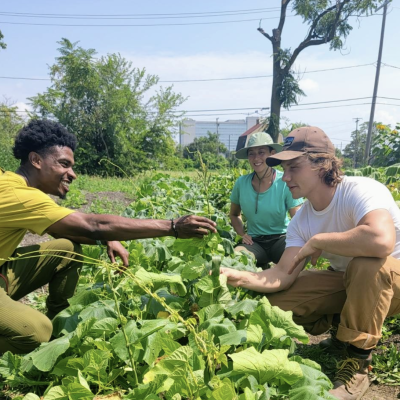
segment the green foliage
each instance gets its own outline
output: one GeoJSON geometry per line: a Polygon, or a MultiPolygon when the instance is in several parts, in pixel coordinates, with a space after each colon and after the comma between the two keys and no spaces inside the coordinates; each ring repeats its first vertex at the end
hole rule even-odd
{"type": "Polygon", "coordinates": [[[357,168],[361,167],[365,165],[364,158],[366,143],[368,127],[369,123],[365,122],[360,125],[359,129],[352,132],[351,135],[351,142],[344,147],[343,152],[343,157],[349,159],[347,165],[350,164],[353,168],[357,168]]]}
{"type": "Polygon", "coordinates": [[[388,385],[400,385],[400,351],[393,342],[389,347],[383,346],[379,347],[380,352],[373,354],[373,364],[374,364],[372,380],[388,385]]]}
{"type": "Polygon", "coordinates": [[[189,399],[253,399],[260,400],[268,398],[309,398],[316,393],[322,398],[329,399],[330,383],[317,364],[299,357],[290,357],[296,347],[295,340],[305,343],[309,340],[303,328],[293,322],[291,313],[272,306],[264,296],[246,297],[250,294],[246,289],[228,287],[224,276],[218,273],[219,265],[253,272],[257,270],[252,259],[234,252],[230,238],[234,233],[227,220],[228,198],[238,173],[213,175],[204,170],[201,178],[194,180],[186,177],[172,178],[165,174],[144,177],[135,190],[136,201],[125,211],[126,215],[144,218],[171,218],[186,212],[209,216],[218,223],[218,234],[212,234],[203,239],[182,240],[173,238],[147,239],[126,242],[130,267],[126,270],[106,262],[106,254],[96,246],[87,246],[84,250],[86,255],[77,293],[69,300],[70,306],[55,317],[53,333],[55,339],[26,355],[13,355],[9,352],[0,357],[0,374],[4,384],[23,393],[29,392],[27,399],[88,399],[112,393],[119,393],[126,399],[156,399],[162,396],[166,400],[189,399]],[[115,269],[121,274],[112,274],[115,269]]]}
{"type": "Polygon", "coordinates": [[[400,126],[396,126],[396,129],[392,130],[389,125],[377,124],[376,127],[377,132],[375,134],[372,146],[372,159],[373,165],[380,166],[388,166],[394,164],[400,163],[400,136],[399,134],[400,126]]]}
{"type": "Polygon", "coordinates": [[[222,169],[228,167],[228,161],[224,155],[228,155],[228,150],[224,144],[220,142],[218,134],[209,132],[208,131],[207,136],[195,138],[193,143],[183,148],[183,157],[192,161],[192,166],[197,169],[201,167],[202,160],[205,162],[209,169],[222,169]]]}
{"type": "Polygon", "coordinates": [[[24,121],[21,117],[17,112],[17,108],[8,106],[5,102],[0,103],[0,167],[6,170],[14,171],[19,167],[19,163],[14,157],[12,151],[15,136],[20,129],[22,128],[24,121]]]}
{"type": "Polygon", "coordinates": [[[5,49],[6,49],[7,46],[5,42],[1,40],[5,37],[4,36],[0,30],[0,48],[5,49]]]}
{"type": "Polygon", "coordinates": [[[172,136],[172,130],[179,115],[172,113],[184,100],[182,96],[173,92],[171,87],[161,88],[145,101],[144,98],[149,96],[148,92],[158,83],[158,77],[146,74],[144,69],[133,68],[132,64],[117,54],[110,54],[97,59],[95,50],[82,48],[66,39],[61,39],[59,49],[60,55],[50,69],[51,87],[45,92],[30,99],[36,114],[49,118],[55,118],[78,137],[79,146],[76,152],[76,171],[92,174],[120,174],[119,170],[106,163],[99,164],[100,159],[105,158],[118,165],[123,165],[125,171],[142,170],[170,167],[174,164],[170,160],[175,153],[175,146],[172,136]]]}

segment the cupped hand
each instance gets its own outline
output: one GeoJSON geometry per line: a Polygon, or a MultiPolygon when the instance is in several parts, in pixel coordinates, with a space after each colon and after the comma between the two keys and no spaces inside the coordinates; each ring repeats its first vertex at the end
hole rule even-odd
{"type": "Polygon", "coordinates": [[[108,241],[107,244],[107,253],[111,262],[114,263],[116,262],[115,257],[120,257],[123,263],[124,267],[128,267],[129,265],[129,253],[121,243],[117,241],[108,241]]]}
{"type": "Polygon", "coordinates": [[[234,287],[238,287],[242,285],[243,283],[243,278],[244,274],[243,271],[239,271],[229,268],[221,267],[220,269],[220,273],[221,275],[225,275],[227,278],[227,284],[234,287]]]}
{"type": "Polygon", "coordinates": [[[253,245],[253,241],[251,236],[247,234],[246,234],[242,236],[242,243],[249,245],[253,245]]]}
{"type": "Polygon", "coordinates": [[[293,272],[300,263],[310,257],[311,259],[310,261],[313,266],[315,266],[320,256],[321,256],[322,250],[316,248],[312,243],[312,237],[300,250],[299,252],[294,258],[290,267],[288,271],[288,274],[292,274],[293,272]]]}
{"type": "Polygon", "coordinates": [[[174,220],[176,230],[178,233],[178,238],[201,238],[207,234],[216,232],[216,223],[207,218],[193,215],[186,215],[174,220]]]}

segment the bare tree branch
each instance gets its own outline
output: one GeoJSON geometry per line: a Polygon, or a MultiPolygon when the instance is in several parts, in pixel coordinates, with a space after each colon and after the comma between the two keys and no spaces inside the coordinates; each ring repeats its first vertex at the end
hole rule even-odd
{"type": "Polygon", "coordinates": [[[256,29],[268,39],[272,42],[273,40],[271,36],[267,33],[260,27],[256,29]]]}
{"type": "Polygon", "coordinates": [[[308,34],[306,38],[294,51],[288,63],[284,68],[286,74],[288,72],[302,50],[306,48],[311,46],[323,44],[331,41],[334,37],[336,30],[341,14],[342,10],[345,5],[352,0],[345,0],[341,3],[340,3],[338,11],[337,10],[335,21],[327,37],[320,39],[314,39],[315,35],[313,33],[318,23],[324,15],[336,9],[338,7],[335,5],[327,9],[323,12],[316,18],[311,26],[308,34]]]}

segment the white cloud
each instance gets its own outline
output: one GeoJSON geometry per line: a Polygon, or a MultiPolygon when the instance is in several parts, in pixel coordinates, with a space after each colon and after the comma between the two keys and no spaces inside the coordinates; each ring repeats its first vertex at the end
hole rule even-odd
{"type": "Polygon", "coordinates": [[[303,91],[308,92],[318,92],[319,90],[319,84],[315,81],[311,79],[307,78],[300,80],[300,87],[303,91]]]}
{"type": "Polygon", "coordinates": [[[400,119],[397,111],[397,117],[396,115],[393,111],[395,110],[377,110],[375,113],[375,121],[384,123],[385,124],[390,124],[392,128],[394,128],[396,124],[400,121],[400,119]]]}
{"type": "Polygon", "coordinates": [[[28,111],[32,111],[32,107],[29,105],[23,102],[17,102],[12,105],[13,107],[17,107],[17,109],[20,113],[22,116],[26,116],[28,111]]]}

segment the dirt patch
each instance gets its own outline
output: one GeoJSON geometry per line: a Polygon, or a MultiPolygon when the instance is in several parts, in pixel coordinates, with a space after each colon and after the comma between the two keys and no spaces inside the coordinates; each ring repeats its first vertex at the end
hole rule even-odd
{"type": "MultiPolygon", "coordinates": [[[[393,386],[378,384],[372,382],[368,390],[365,394],[362,399],[365,400],[396,400],[400,399],[400,386],[393,386]]],[[[308,353],[312,353],[313,348],[317,348],[319,343],[323,340],[329,337],[328,333],[316,336],[309,335],[310,342],[306,345],[299,345],[302,347],[301,352],[305,351],[306,355],[308,353]]],[[[322,360],[315,360],[320,363],[323,371],[332,379],[332,368],[334,363],[331,359],[326,363],[322,362],[322,360]]],[[[386,340],[379,345],[389,346],[393,342],[399,349],[400,347],[400,334],[396,334],[391,336],[386,340]]],[[[382,352],[378,348],[376,351],[377,353],[382,352]]],[[[312,358],[311,354],[309,358],[313,359],[312,358]]]]}

